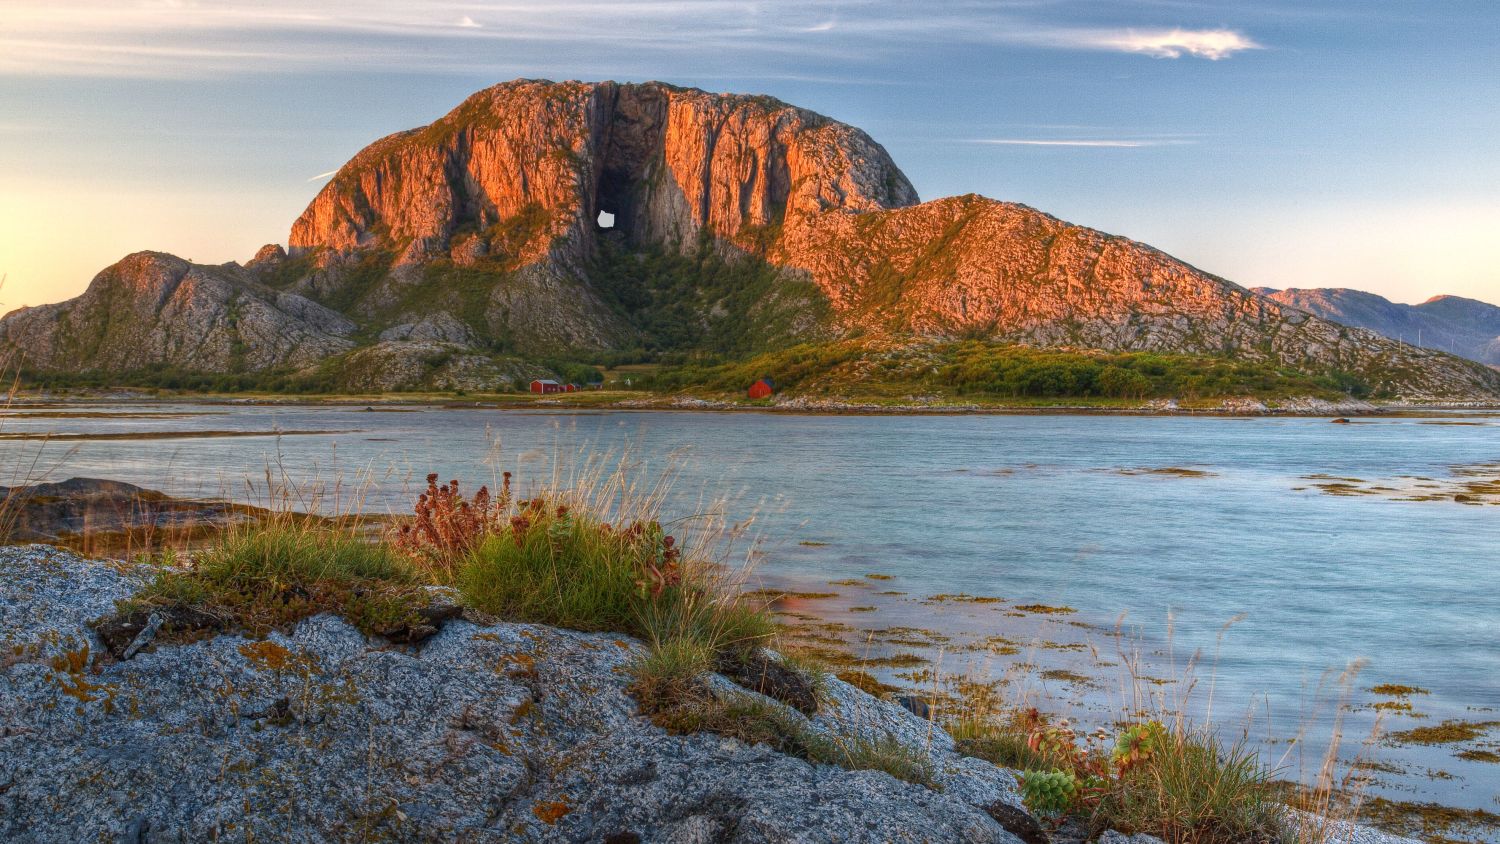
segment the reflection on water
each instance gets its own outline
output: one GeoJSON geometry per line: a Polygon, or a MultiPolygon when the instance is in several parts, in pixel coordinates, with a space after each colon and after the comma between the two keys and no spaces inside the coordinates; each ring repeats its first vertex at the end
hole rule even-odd
{"type": "MultiPolygon", "coordinates": [[[[52,447],[39,463],[56,479],[78,475],[122,480],[182,495],[254,497],[271,465],[297,483],[339,481],[341,499],[375,512],[404,512],[429,470],[477,486],[503,468],[546,473],[555,454],[626,450],[651,471],[677,460],[676,510],[686,514],[727,492],[733,517],[759,517],[758,581],[767,588],[825,595],[787,600],[780,608],[828,628],[821,634],[859,644],[873,661],[905,654],[924,657],[920,664],[867,666],[884,682],[919,683],[934,654],[967,672],[1009,677],[1062,706],[1104,712],[1122,703],[1117,671],[1135,648],[1160,682],[1199,648],[1211,663],[1215,720],[1230,724],[1253,712],[1256,735],[1279,741],[1276,760],[1314,712],[1304,761],[1286,755],[1289,766],[1315,770],[1331,724],[1327,675],[1367,658],[1345,734],[1363,737],[1378,715],[1396,732],[1444,723],[1499,721],[1500,691],[1500,509],[1484,506],[1500,476],[1500,442],[1492,425],[1429,424],[1474,419],[1380,419],[1339,426],[1320,419],[1067,416],[801,416],[750,413],[540,412],[448,408],[374,414],[360,407],[158,406],[111,407],[119,416],[12,415],[0,422],[4,433],[151,434],[225,431],[263,434],[228,438],[83,439],[52,447]],[[1411,686],[1429,693],[1385,697],[1364,691],[1375,685],[1411,686]],[[341,431],[276,438],[270,431],[341,431]],[[1122,614],[1125,646],[1109,634],[1122,614]]],[[[1460,742],[1378,748],[1377,778],[1395,794],[1495,810],[1500,766],[1483,760],[1500,748],[1500,732],[1485,729],[1460,742]]],[[[0,442],[8,466],[30,459],[38,442],[0,442]]],[[[1199,697],[1211,681],[1200,666],[1199,697]]]]}

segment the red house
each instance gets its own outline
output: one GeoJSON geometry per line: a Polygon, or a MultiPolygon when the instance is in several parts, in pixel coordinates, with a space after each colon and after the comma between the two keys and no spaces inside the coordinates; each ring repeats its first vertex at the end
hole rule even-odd
{"type": "Polygon", "coordinates": [[[557,381],[550,379],[538,379],[530,381],[530,392],[537,394],[547,394],[563,392],[563,386],[557,381]]]}
{"type": "Polygon", "coordinates": [[[767,398],[774,394],[774,383],[768,378],[762,378],[753,383],[749,388],[748,393],[749,398],[753,400],[767,398]]]}
{"type": "Polygon", "coordinates": [[[563,386],[563,391],[569,393],[576,392],[580,389],[578,385],[573,383],[570,383],[563,386]]]}

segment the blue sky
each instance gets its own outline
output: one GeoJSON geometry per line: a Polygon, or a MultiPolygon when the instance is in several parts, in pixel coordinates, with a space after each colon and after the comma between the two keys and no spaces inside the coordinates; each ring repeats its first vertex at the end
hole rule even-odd
{"type": "Polygon", "coordinates": [[[926,199],[970,191],[1031,205],[1065,219],[1141,240],[1246,286],[1349,286],[1412,302],[1443,292],[1500,301],[1500,2],[1243,2],[1030,0],[893,2],[849,0],[483,2],[231,0],[0,0],[0,265],[3,309],[72,297],[100,269],[137,248],[161,249],[204,262],[247,259],[263,242],[284,241],[291,222],[332,170],[377,136],[431,121],[478,88],[516,77],[669,81],[714,90],[767,93],[861,126],[887,147],[926,199]]]}

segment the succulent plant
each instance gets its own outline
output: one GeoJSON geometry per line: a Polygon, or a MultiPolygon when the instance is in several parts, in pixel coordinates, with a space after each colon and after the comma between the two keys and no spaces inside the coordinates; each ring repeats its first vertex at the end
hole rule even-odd
{"type": "Polygon", "coordinates": [[[1079,783],[1075,774],[1069,771],[1054,769],[1047,771],[1026,770],[1021,779],[1021,789],[1024,802],[1029,809],[1038,814],[1052,816],[1059,815],[1067,811],[1073,803],[1079,792],[1079,783]]]}
{"type": "Polygon", "coordinates": [[[1169,739],[1166,728],[1158,721],[1152,720],[1130,726],[1120,734],[1111,755],[1111,760],[1119,771],[1123,773],[1147,761],[1164,749],[1164,745],[1169,739]]]}

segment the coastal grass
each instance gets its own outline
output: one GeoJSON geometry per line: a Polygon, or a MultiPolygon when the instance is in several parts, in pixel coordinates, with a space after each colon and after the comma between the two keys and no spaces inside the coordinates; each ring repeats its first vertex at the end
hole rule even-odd
{"type": "Polygon", "coordinates": [[[1167,841],[1211,844],[1284,840],[1289,833],[1285,825],[1285,811],[1270,771],[1263,766],[1256,754],[1243,743],[1225,744],[1207,729],[1172,734],[1148,760],[1123,774],[1115,787],[1107,790],[1093,812],[1092,825],[1098,828],[1113,828],[1150,833],[1167,841]]]}
{"type": "Polygon", "coordinates": [[[1169,728],[1153,720],[1123,724],[1111,742],[1099,734],[1078,738],[1065,721],[1055,723],[1034,709],[991,719],[967,718],[947,724],[959,752],[1022,772],[1023,793],[1030,809],[1045,816],[1077,818],[1095,834],[1111,829],[1132,833],[1148,833],[1173,844],[1237,844],[1289,840],[1282,790],[1251,748],[1244,743],[1224,744],[1209,728],[1194,729],[1180,722],[1169,728]],[[1057,781],[1069,784],[1060,790],[1042,786],[1057,781]]]}
{"type": "Polygon", "coordinates": [[[684,673],[675,674],[676,683],[663,687],[664,671],[689,671],[690,665],[668,657],[666,662],[650,658],[638,665],[635,692],[655,724],[675,734],[709,732],[751,744],[767,745],[778,752],[818,764],[832,765],[851,770],[877,770],[904,781],[935,789],[934,766],[926,754],[891,737],[867,738],[832,734],[814,729],[806,720],[788,708],[744,694],[719,695],[705,690],[684,673]]]}
{"type": "Polygon", "coordinates": [[[751,649],[768,640],[774,629],[765,614],[732,596],[719,593],[711,576],[693,560],[683,560],[673,538],[654,520],[614,526],[582,511],[535,497],[458,565],[456,583],[468,606],[504,618],[583,630],[626,632],[659,647],[684,641],[702,645],[714,653],[751,649]]]}
{"type": "Polygon", "coordinates": [[[218,626],[239,628],[253,636],[262,636],[324,611],[338,614],[366,633],[386,634],[418,623],[427,599],[422,586],[430,582],[426,574],[389,546],[375,542],[345,526],[314,519],[280,518],[232,529],[194,556],[190,568],[163,568],[146,587],[119,604],[121,614],[188,610],[199,620],[217,619],[218,626]]]}
{"type": "MultiPolygon", "coordinates": [[[[164,565],[144,588],[118,605],[119,616],[140,623],[154,612],[166,618],[164,638],[192,639],[220,630],[238,630],[258,638],[319,613],[336,613],[364,632],[404,641],[400,636],[425,624],[431,586],[453,586],[465,610],[483,617],[637,636],[647,647],[631,667],[631,691],[644,715],[674,732],[709,731],[790,750],[812,761],[889,770],[913,781],[925,781],[922,762],[896,747],[832,739],[812,730],[791,710],[745,694],[727,700],[704,693],[707,673],[767,664],[761,651],[777,630],[768,610],[747,596],[723,558],[738,529],[726,526],[713,509],[687,523],[662,523],[663,484],[637,484],[621,469],[551,480],[524,498],[514,495],[508,472],[494,495],[487,487],[463,496],[456,481],[440,485],[433,474],[412,515],[376,536],[358,519],[304,517],[288,510],[229,530],[181,566],[164,565]]],[[[818,668],[798,661],[777,662],[779,683],[801,687],[803,700],[818,688],[818,668]]]]}

